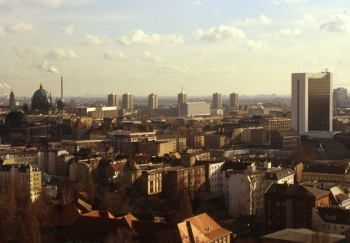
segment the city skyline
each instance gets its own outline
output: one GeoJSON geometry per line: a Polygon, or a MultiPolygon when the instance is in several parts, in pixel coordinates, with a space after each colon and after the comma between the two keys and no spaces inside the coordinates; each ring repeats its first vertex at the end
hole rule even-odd
{"type": "Polygon", "coordinates": [[[174,96],[182,91],[193,96],[210,95],[213,91],[228,94],[234,91],[242,95],[271,94],[290,95],[290,74],[297,72],[320,72],[327,69],[334,74],[334,88],[341,86],[347,87],[349,60],[344,54],[349,48],[345,44],[350,31],[349,5],[348,1],[312,1],[298,0],[252,1],[248,2],[232,1],[221,1],[217,2],[205,1],[112,1],[76,0],[72,1],[56,0],[19,0],[13,1],[5,0],[0,2],[1,21],[0,30],[1,56],[0,82],[8,84],[17,97],[30,95],[39,87],[40,81],[57,98],[60,94],[60,76],[65,78],[65,96],[101,95],[113,92],[120,95],[129,92],[137,96],[145,96],[153,92],[163,96],[174,96]]]}

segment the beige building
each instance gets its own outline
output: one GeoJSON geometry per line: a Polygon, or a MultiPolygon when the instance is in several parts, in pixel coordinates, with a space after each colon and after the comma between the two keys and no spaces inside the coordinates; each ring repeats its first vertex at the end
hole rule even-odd
{"type": "Polygon", "coordinates": [[[169,142],[174,141],[176,142],[176,146],[175,150],[180,152],[186,150],[187,146],[186,145],[186,136],[177,134],[162,134],[156,136],[156,140],[160,142],[169,142]]]}
{"type": "Polygon", "coordinates": [[[27,164],[9,164],[5,165],[0,165],[0,185],[12,183],[15,187],[17,186],[25,192],[30,197],[32,201],[35,201],[40,195],[42,187],[41,172],[38,167],[27,164]]]}

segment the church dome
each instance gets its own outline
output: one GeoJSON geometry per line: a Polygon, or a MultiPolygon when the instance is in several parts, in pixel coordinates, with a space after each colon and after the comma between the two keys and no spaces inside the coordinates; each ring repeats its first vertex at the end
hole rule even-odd
{"type": "Polygon", "coordinates": [[[26,117],[23,111],[19,109],[14,109],[16,110],[13,110],[9,113],[7,115],[5,121],[5,126],[8,127],[19,127],[22,125],[28,124],[27,123],[26,117]]]}
{"type": "Polygon", "coordinates": [[[39,89],[34,93],[32,98],[31,109],[32,111],[37,110],[40,112],[45,113],[47,113],[49,109],[51,106],[51,96],[49,92],[43,88],[42,84],[41,84],[39,89]]]}
{"type": "Polygon", "coordinates": [[[64,107],[64,99],[62,98],[58,98],[56,101],[56,105],[59,109],[63,109],[64,107]]]}

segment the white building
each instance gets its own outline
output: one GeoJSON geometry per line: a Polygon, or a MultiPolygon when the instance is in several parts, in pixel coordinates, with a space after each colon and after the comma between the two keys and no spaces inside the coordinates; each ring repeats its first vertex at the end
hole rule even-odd
{"type": "Polygon", "coordinates": [[[265,162],[263,167],[257,167],[254,162],[244,170],[244,163],[237,163],[236,169],[229,169],[223,172],[223,190],[225,199],[229,214],[234,215],[244,214],[247,215],[254,215],[261,214],[263,209],[263,193],[271,182],[282,184],[286,183],[289,184],[294,184],[294,173],[290,168],[271,167],[271,162],[265,162]]]}
{"type": "Polygon", "coordinates": [[[226,162],[222,161],[216,161],[218,162],[212,161],[208,166],[209,187],[209,190],[212,192],[222,195],[223,193],[223,175],[221,171],[222,165],[226,162]]]}
{"type": "Polygon", "coordinates": [[[333,107],[333,94],[332,90],[333,82],[333,77],[332,73],[326,72],[320,73],[292,73],[292,127],[300,134],[304,134],[310,131],[333,131],[332,121],[333,117],[332,111],[333,107]]]}
{"type": "Polygon", "coordinates": [[[189,102],[187,103],[183,103],[179,104],[179,116],[182,117],[203,116],[210,116],[211,112],[210,111],[210,103],[204,102],[189,102]]]}

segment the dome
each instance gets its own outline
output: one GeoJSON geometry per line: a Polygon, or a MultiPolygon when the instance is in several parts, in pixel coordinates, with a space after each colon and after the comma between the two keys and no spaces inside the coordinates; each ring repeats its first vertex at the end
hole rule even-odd
{"type": "Polygon", "coordinates": [[[7,114],[5,121],[5,126],[8,127],[19,127],[22,125],[28,124],[27,123],[26,117],[23,111],[19,109],[16,109],[7,114]]]}
{"type": "Polygon", "coordinates": [[[48,91],[44,89],[43,88],[42,84],[41,84],[39,89],[34,93],[32,99],[31,110],[38,110],[38,111],[46,114],[51,106],[51,97],[48,91]]]}
{"type": "Polygon", "coordinates": [[[56,101],[56,105],[59,109],[63,109],[64,105],[64,99],[62,98],[58,98],[56,101]]]}

